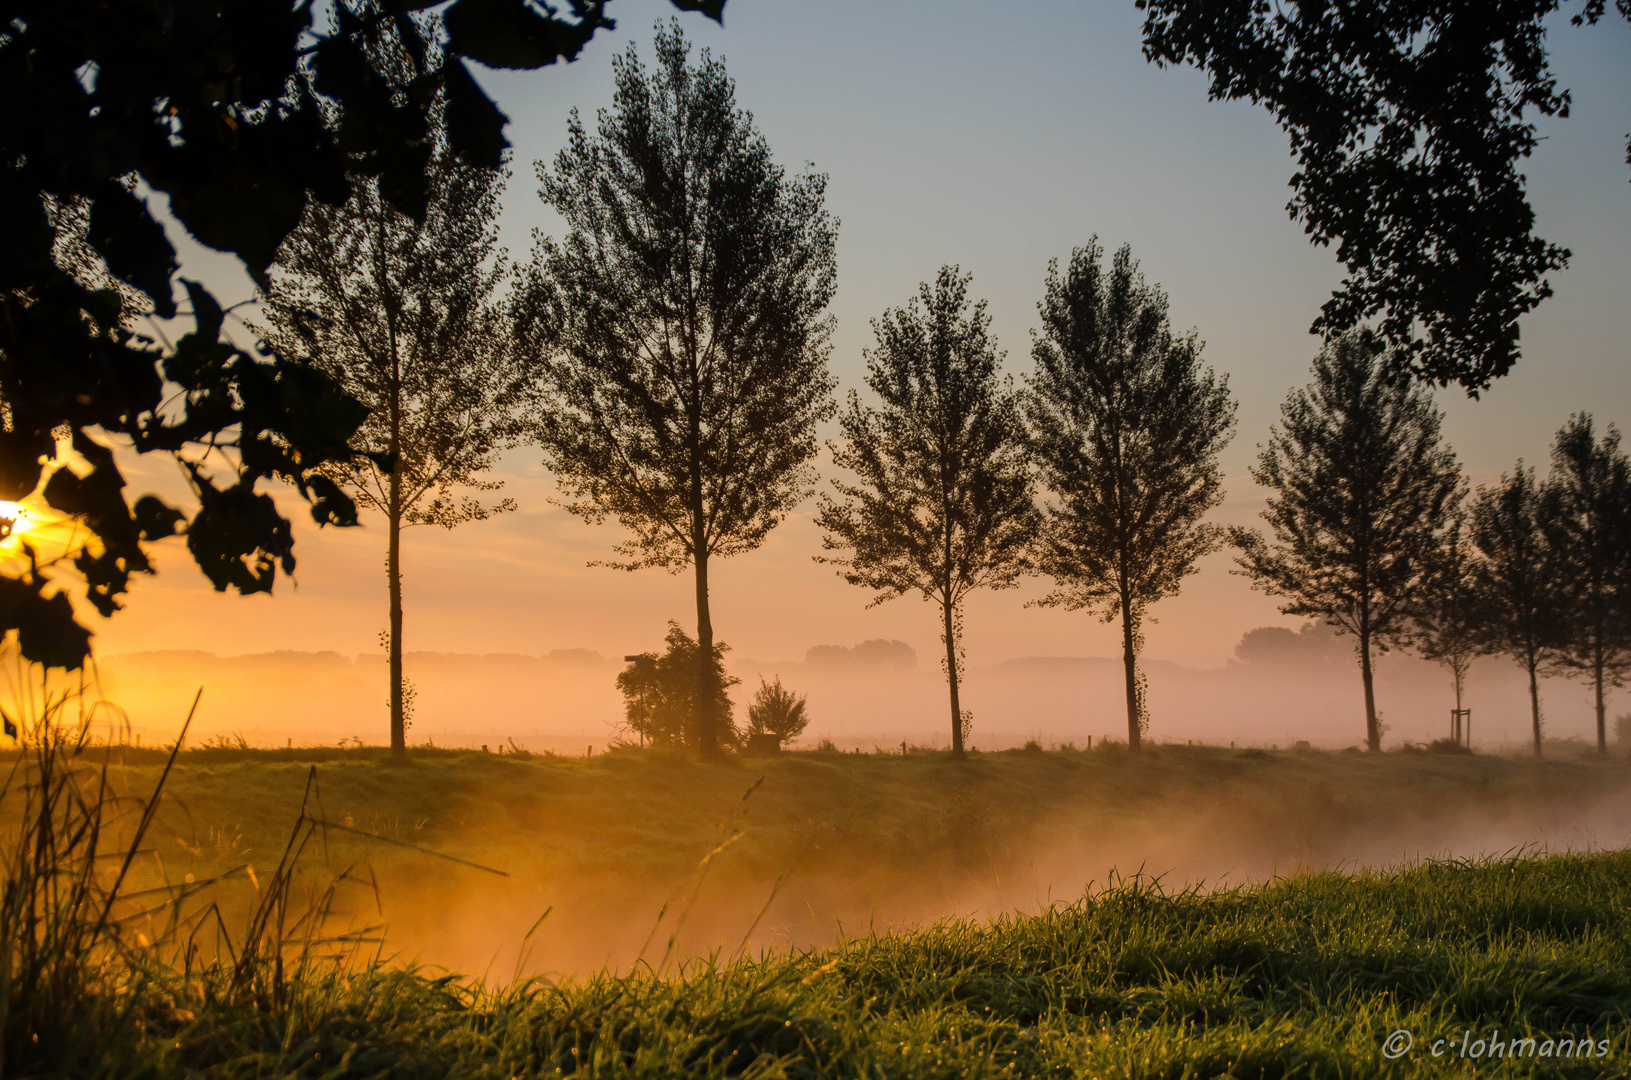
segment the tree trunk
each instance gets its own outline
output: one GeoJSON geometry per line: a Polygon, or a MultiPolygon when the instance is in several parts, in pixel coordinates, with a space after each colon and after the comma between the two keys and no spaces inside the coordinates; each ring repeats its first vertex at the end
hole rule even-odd
{"type": "Polygon", "coordinates": [[[716,716],[713,655],[714,641],[709,602],[708,577],[708,558],[705,550],[699,543],[694,561],[696,588],[698,656],[699,660],[698,748],[699,757],[704,760],[717,760],[722,758],[720,734],[720,718],[716,716]]]}
{"type": "Polygon", "coordinates": [[[392,370],[389,385],[390,437],[388,449],[393,456],[389,485],[387,570],[389,597],[388,665],[390,682],[391,752],[393,758],[400,760],[406,757],[406,719],[405,715],[402,636],[403,620],[400,550],[403,511],[401,481],[401,410],[400,361],[397,353],[393,318],[392,322],[391,350],[392,370]]]}
{"type": "Polygon", "coordinates": [[[388,553],[387,566],[389,593],[388,663],[390,687],[391,737],[391,753],[394,758],[401,759],[406,757],[402,638],[403,617],[400,558],[401,511],[399,474],[393,470],[390,479],[390,508],[388,527],[388,553]]]}
{"type": "Polygon", "coordinates": [[[1538,701],[1537,664],[1536,660],[1530,659],[1526,664],[1529,681],[1529,690],[1531,701],[1534,757],[1539,758],[1543,756],[1542,741],[1541,715],[1538,701]]]}
{"type": "Polygon", "coordinates": [[[948,595],[943,601],[943,632],[947,653],[947,667],[950,695],[952,756],[957,759],[965,757],[965,748],[963,743],[956,646],[953,604],[948,595]]]}
{"type": "Polygon", "coordinates": [[[1455,717],[1452,736],[1459,745],[1465,743],[1470,750],[1470,731],[1464,735],[1463,730],[1464,720],[1462,714],[1464,673],[1459,664],[1451,669],[1454,679],[1455,701],[1455,717]]]}
{"type": "MultiPolygon", "coordinates": [[[[388,451],[393,458],[389,484],[387,569],[389,597],[388,677],[390,681],[391,756],[399,761],[407,758],[402,639],[403,617],[401,587],[400,543],[401,525],[404,512],[401,483],[401,363],[396,330],[397,304],[391,292],[389,275],[376,262],[376,277],[386,309],[390,356],[390,371],[387,383],[387,405],[390,420],[388,451]]],[[[384,251],[384,215],[376,221],[379,241],[377,251],[384,251]]]]}
{"type": "Polygon", "coordinates": [[[1360,632],[1360,655],[1366,714],[1367,736],[1368,751],[1375,753],[1381,750],[1379,726],[1375,706],[1373,679],[1373,671],[1370,650],[1370,633],[1367,629],[1360,632]]]}
{"type": "Polygon", "coordinates": [[[1600,637],[1594,650],[1593,678],[1598,749],[1599,754],[1605,757],[1608,753],[1606,735],[1606,705],[1604,685],[1605,669],[1605,657],[1600,637]]]}
{"type": "Polygon", "coordinates": [[[1141,719],[1137,692],[1136,669],[1136,659],[1131,621],[1126,601],[1122,605],[1124,668],[1129,751],[1137,752],[1141,747],[1141,719]]]}

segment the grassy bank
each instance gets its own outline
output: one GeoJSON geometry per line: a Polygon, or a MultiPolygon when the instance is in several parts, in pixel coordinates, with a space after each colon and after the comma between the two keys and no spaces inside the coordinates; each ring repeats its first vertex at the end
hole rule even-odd
{"type": "MultiPolygon", "coordinates": [[[[374,751],[322,752],[315,771],[314,813],[330,822],[504,871],[506,878],[336,829],[326,831],[311,861],[314,878],[356,867],[380,887],[342,895],[338,912],[362,925],[387,924],[389,953],[467,972],[512,972],[520,959],[518,942],[546,909],[550,916],[532,939],[524,970],[555,975],[629,969],[673,944],[678,955],[825,945],[843,928],[924,925],[946,915],[986,917],[1075,898],[1115,873],[1161,876],[1167,888],[1252,882],[1309,869],[1395,865],[1414,858],[1495,855],[1526,847],[1619,847],[1631,836],[1631,768],[1622,762],[1574,762],[1395,754],[1380,756],[1165,747],[1135,757],[1119,751],[982,754],[958,764],[941,755],[801,754],[708,766],[653,750],[568,759],[438,751],[396,766],[374,751]]],[[[145,885],[191,873],[201,880],[247,863],[263,874],[280,853],[314,765],[295,751],[184,752],[169,779],[147,856],[135,867],[145,885]]],[[[137,763],[110,772],[117,789],[137,799],[151,789],[161,766],[137,763]]],[[[255,895],[241,875],[220,899],[227,911],[246,906],[255,895]]]]}
{"type": "Polygon", "coordinates": [[[1093,1077],[1466,1075],[1475,1062],[1453,1056],[1467,1030],[1469,1053],[1482,1040],[1536,1037],[1535,1054],[1499,1066],[1511,1075],[1629,1075],[1625,1025],[1631,981],[1631,856],[1617,853],[1458,865],[1423,865],[1392,873],[1314,874],[1259,887],[1171,895],[1138,881],[1035,915],[978,924],[950,920],[913,933],[863,936],[792,958],[693,963],[664,977],[601,975],[557,985],[537,981],[492,992],[398,968],[306,979],[280,1001],[211,997],[209,980],[158,982],[143,991],[131,1021],[75,1046],[46,1046],[18,1072],[71,1061],[74,1075],[390,1077],[641,1076],[1093,1077]],[[1537,1056],[1545,1038],[1608,1040],[1608,1061],[1537,1056]],[[1415,1033],[1415,1048],[1395,1064],[1381,1054],[1385,1038],[1398,1029],[1415,1033]]]}
{"type": "MultiPolygon", "coordinates": [[[[241,836],[242,851],[280,844],[314,765],[325,814],[394,838],[423,843],[497,865],[548,864],[580,871],[632,866],[660,875],[685,870],[716,840],[723,822],[745,829],[738,855],[766,870],[814,842],[824,863],[928,860],[938,865],[1002,862],[1002,856],[1071,834],[1107,836],[1132,833],[1144,819],[1226,820],[1239,841],[1281,869],[1342,860],[1353,837],[1376,832],[1430,845],[1427,824],[1463,819],[1489,825],[1567,824],[1601,801],[1631,792],[1631,766],[1621,761],[1535,761],[1495,757],[1266,751],[1168,746],[1131,756],[1122,750],[987,753],[958,764],[941,753],[885,754],[802,753],[704,766],[672,752],[627,750],[585,758],[504,755],[465,751],[420,751],[406,764],[394,764],[378,750],[183,751],[167,786],[171,830],[201,840],[207,830],[241,836]]],[[[134,797],[152,789],[163,756],[113,750],[114,778],[134,797]]],[[[336,837],[341,852],[363,854],[368,844],[336,837]]],[[[399,856],[376,847],[370,857],[390,862],[399,856]]]]}
{"type": "MultiPolygon", "coordinates": [[[[179,755],[131,861],[115,929],[76,966],[44,966],[60,1008],[37,1009],[0,976],[1,1075],[414,1077],[605,1076],[1351,1076],[1467,1072],[1479,1040],[1536,1037],[1535,1055],[1497,1066],[1521,1074],[1631,1075],[1622,1025],[1631,995],[1631,855],[1618,852],[1411,863],[1410,859],[1529,845],[1623,847],[1631,829],[1626,764],[1395,754],[1381,756],[1166,747],[1135,757],[1119,751],[980,754],[960,764],[940,755],[801,754],[707,766],[651,750],[572,759],[439,751],[396,765],[375,751],[193,751],[179,755]],[[334,954],[300,920],[314,902],[327,906],[321,937],[358,934],[343,965],[298,960],[334,954]],[[1397,1062],[1382,1056],[1384,1038],[1410,1030],[1417,1045],[1397,1062]],[[283,858],[303,803],[307,846],[294,864],[283,858]],[[247,962],[241,925],[274,912],[247,962]],[[1613,1056],[1580,1061],[1571,1052],[1585,1034],[1613,1056]],[[179,888],[189,914],[179,928],[164,906],[179,888]]],[[[164,766],[132,754],[95,771],[98,749],[80,755],[82,793],[108,789],[105,852],[79,861],[90,893],[106,886],[164,766]]],[[[51,876],[33,875],[41,911],[53,911],[51,876]]],[[[28,864],[12,846],[8,882],[28,864]]]]}

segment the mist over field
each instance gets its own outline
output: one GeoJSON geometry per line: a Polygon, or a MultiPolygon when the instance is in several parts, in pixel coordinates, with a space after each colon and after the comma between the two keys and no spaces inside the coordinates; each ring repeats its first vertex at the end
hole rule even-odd
{"type": "MultiPolygon", "coordinates": [[[[387,732],[385,656],[291,651],[224,657],[197,651],[149,651],[108,656],[99,663],[103,693],[129,716],[130,735],[148,743],[173,739],[199,686],[205,693],[188,744],[239,734],[252,746],[382,743],[387,732]]],[[[1349,640],[1311,623],[1298,632],[1268,626],[1246,633],[1228,666],[1205,670],[1154,659],[1140,662],[1149,679],[1150,735],[1155,741],[1290,747],[1299,741],[1333,749],[1362,744],[1364,721],[1359,674],[1349,640]]],[[[404,667],[416,693],[409,742],[464,747],[517,745],[528,750],[580,754],[615,740],[624,705],[613,683],[624,662],[589,650],[562,649],[543,655],[409,652],[404,667]]],[[[853,645],[814,645],[800,661],[764,661],[727,654],[727,670],[742,682],[731,691],[739,724],[759,680],[780,678],[791,690],[808,695],[811,723],[799,745],[810,747],[827,737],[844,750],[945,745],[949,726],[945,681],[935,656],[920,656],[901,642],[874,641],[853,645]]],[[[1033,656],[968,667],[962,700],[974,715],[974,746],[994,751],[1035,740],[1046,746],[1126,738],[1121,660],[1109,657],[1033,656]]],[[[1377,695],[1389,746],[1446,736],[1453,694],[1447,672],[1406,653],[1383,654],[1377,666],[1377,695]]],[[[1498,656],[1475,662],[1468,680],[1473,742],[1481,751],[1528,744],[1527,687],[1518,666],[1498,656]]],[[[1589,689],[1575,680],[1547,679],[1541,686],[1547,739],[1592,738],[1589,689]]]]}

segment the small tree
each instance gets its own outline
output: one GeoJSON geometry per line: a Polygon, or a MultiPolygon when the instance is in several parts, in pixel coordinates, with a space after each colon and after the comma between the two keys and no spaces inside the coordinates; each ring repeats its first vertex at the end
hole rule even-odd
{"type": "MultiPolygon", "coordinates": [[[[697,747],[701,736],[703,711],[698,705],[696,672],[701,662],[697,642],[672,620],[665,640],[668,647],[663,655],[645,653],[618,674],[616,684],[625,700],[626,727],[653,745],[697,747]]],[[[721,742],[728,747],[738,745],[739,734],[732,720],[733,704],[727,691],[741,681],[724,673],[723,658],[730,647],[718,641],[713,645],[711,661],[712,715],[720,719],[721,742]]]]}
{"type": "Polygon", "coordinates": [[[1096,239],[1074,253],[1065,279],[1051,263],[1041,310],[1044,330],[1032,349],[1037,367],[1024,402],[1030,423],[1030,444],[1045,487],[1054,495],[1039,542],[1038,565],[1058,586],[1038,603],[1101,611],[1106,622],[1121,618],[1129,748],[1137,750],[1148,718],[1136,657],[1143,647],[1142,622],[1147,605],[1177,593],[1199,558],[1220,546],[1224,530],[1199,520],[1222,500],[1222,476],[1216,458],[1231,435],[1235,408],[1224,380],[1202,367],[1196,337],[1175,338],[1168,327],[1166,298],[1159,288],[1145,285],[1127,246],[1118,251],[1106,280],[1096,239]]]}
{"type": "Polygon", "coordinates": [[[1463,694],[1466,676],[1474,659],[1491,651],[1487,630],[1488,614],[1481,605],[1477,581],[1477,565],[1465,516],[1458,514],[1445,534],[1444,546],[1437,552],[1428,573],[1423,578],[1420,596],[1411,614],[1410,640],[1422,657],[1445,667],[1452,675],[1457,714],[1463,709],[1463,694]]]}
{"type": "Polygon", "coordinates": [[[1357,639],[1365,702],[1368,748],[1379,752],[1381,735],[1375,708],[1372,655],[1407,637],[1409,615],[1461,495],[1461,476],[1453,453],[1440,443],[1440,418],[1426,390],[1412,383],[1378,338],[1364,330],[1345,334],[1323,349],[1313,364],[1314,383],[1289,395],[1282,407],[1282,426],[1275,429],[1252,474],[1259,484],[1274,490],[1262,515],[1275,534],[1272,545],[1253,530],[1237,527],[1229,531],[1243,572],[1264,592],[1288,598],[1280,609],[1287,614],[1321,617],[1357,639]]]}
{"type": "Polygon", "coordinates": [[[467,493],[500,489],[501,483],[482,479],[500,451],[519,442],[533,370],[512,324],[515,312],[499,295],[509,269],[496,247],[501,173],[462,164],[444,152],[430,164],[428,201],[422,222],[408,217],[382,197],[375,178],[353,178],[351,199],[339,209],[314,200],[280,249],[265,296],[268,339],[287,355],[310,353],[313,363],[371,411],[352,445],[381,454],[394,468],[329,469],[329,474],[363,506],[383,514],[387,526],[388,650],[392,751],[405,754],[406,713],[403,669],[402,529],[427,524],[449,528],[515,508],[510,499],[488,505],[467,493]]]}
{"type": "Polygon", "coordinates": [[[1620,433],[1611,426],[1600,441],[1594,438],[1591,414],[1577,414],[1557,433],[1545,498],[1544,523],[1558,561],[1558,578],[1568,591],[1566,634],[1555,657],[1558,666],[1589,679],[1593,690],[1598,750],[1607,754],[1606,689],[1623,685],[1631,669],[1631,488],[1631,463],[1620,449],[1620,433]]]}
{"type": "Polygon", "coordinates": [[[823,549],[846,554],[821,560],[837,564],[845,581],[877,591],[869,606],[916,591],[939,605],[950,699],[953,755],[963,756],[965,735],[959,696],[961,610],[964,598],[976,588],[1012,588],[1026,569],[1038,522],[1024,450],[1024,433],[1017,395],[997,373],[1001,356],[988,334],[984,302],[970,306],[967,278],[950,266],[941,268],[935,286],[921,285],[919,297],[873,323],[879,347],[867,354],[867,384],[882,402],[879,408],[864,406],[854,391],[839,421],[845,441],[832,447],[835,463],[858,476],[859,483],[832,482],[843,501],[822,495],[817,521],[825,531],[823,549]]]}
{"type": "Polygon", "coordinates": [[[1510,476],[1504,475],[1493,488],[1480,489],[1472,510],[1472,539],[1482,556],[1475,572],[1480,602],[1488,613],[1486,631],[1491,648],[1515,659],[1528,675],[1532,717],[1533,750],[1536,757],[1542,756],[1542,720],[1538,694],[1538,672],[1556,656],[1563,637],[1564,598],[1557,575],[1557,559],[1543,527],[1545,494],[1532,469],[1523,469],[1521,461],[1510,476]]]}
{"type": "Polygon", "coordinates": [[[806,696],[794,693],[784,688],[779,677],[767,685],[761,676],[761,685],[749,706],[749,723],[746,736],[767,735],[774,737],[779,744],[795,739],[804,731],[810,720],[807,711],[806,696]]]}
{"type": "MultiPolygon", "coordinates": [[[[561,214],[571,231],[563,242],[541,242],[537,286],[557,301],[560,322],[537,435],[575,513],[593,522],[613,517],[632,534],[618,567],[694,568],[699,657],[713,649],[709,588],[710,559],[753,551],[814,484],[809,462],[819,450],[817,424],[831,416],[833,381],[826,369],[828,322],[822,314],[835,288],[835,224],[823,208],[825,176],[810,173],[789,181],[736,99],[722,62],[703,51],[696,67],[688,64],[689,47],[676,26],[656,35],[657,70],[649,77],[632,47],[616,64],[615,107],[600,116],[599,136],[591,139],[575,115],[553,173],[540,164],[541,196],[561,214]]],[[[712,690],[703,690],[699,753],[717,755],[724,730],[715,731],[712,690]]],[[[712,669],[699,663],[698,683],[707,685],[712,669]]]]}

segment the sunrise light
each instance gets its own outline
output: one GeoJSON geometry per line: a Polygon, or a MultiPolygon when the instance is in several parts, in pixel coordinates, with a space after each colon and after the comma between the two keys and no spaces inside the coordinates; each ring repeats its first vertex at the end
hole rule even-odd
{"type": "Polygon", "coordinates": [[[31,530],[35,523],[29,509],[18,503],[0,500],[0,545],[14,546],[18,538],[31,530]]]}

